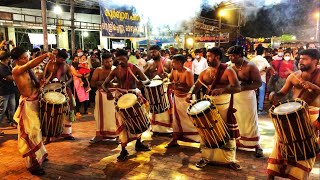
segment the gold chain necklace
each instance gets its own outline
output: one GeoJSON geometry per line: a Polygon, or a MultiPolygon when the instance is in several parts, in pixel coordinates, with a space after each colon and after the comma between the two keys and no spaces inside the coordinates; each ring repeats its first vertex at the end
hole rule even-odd
{"type": "Polygon", "coordinates": [[[242,67],[244,63],[244,59],[243,59],[242,63],[240,67],[241,68],[237,68],[236,64],[235,66],[236,70],[241,71],[242,69],[242,67]]]}

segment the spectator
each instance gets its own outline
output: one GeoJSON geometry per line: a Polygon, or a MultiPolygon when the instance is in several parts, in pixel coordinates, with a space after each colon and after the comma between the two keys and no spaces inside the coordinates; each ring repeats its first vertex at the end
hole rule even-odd
{"type": "MultiPolygon", "coordinates": [[[[16,105],[15,96],[15,92],[13,91],[15,88],[13,81],[12,72],[12,70],[9,64],[10,62],[10,53],[8,53],[4,51],[0,51],[0,122],[2,121],[6,110],[8,110],[8,123],[12,126],[16,126],[16,124],[13,119],[13,117],[15,110],[16,105]]],[[[0,135],[1,135],[5,134],[1,131],[0,130],[0,135]]]]}

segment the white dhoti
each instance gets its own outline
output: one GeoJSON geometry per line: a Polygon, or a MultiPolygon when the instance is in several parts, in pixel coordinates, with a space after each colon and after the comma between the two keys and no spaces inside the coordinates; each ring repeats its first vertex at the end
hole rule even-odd
{"type": "Polygon", "coordinates": [[[162,113],[157,114],[153,113],[151,113],[151,122],[152,130],[153,132],[166,133],[172,133],[172,109],[170,109],[162,113]]]}
{"type": "Polygon", "coordinates": [[[201,139],[197,130],[193,123],[192,119],[188,116],[187,112],[188,106],[189,108],[190,103],[187,103],[186,100],[187,94],[183,95],[174,95],[174,105],[173,126],[173,139],[188,142],[200,142],[200,138],[201,139]]]}
{"type": "Polygon", "coordinates": [[[20,101],[19,106],[14,115],[14,119],[18,124],[18,145],[19,151],[25,159],[28,170],[31,170],[39,168],[44,160],[48,155],[42,141],[42,136],[40,127],[39,110],[39,99],[33,100],[29,100],[26,98],[20,97],[20,101]]]}
{"type": "MultiPolygon", "coordinates": [[[[236,162],[236,144],[235,140],[229,140],[226,144],[220,148],[214,148],[216,149],[207,148],[201,141],[201,153],[202,157],[210,162],[217,164],[230,164],[236,162]]],[[[230,100],[231,95],[229,94],[223,94],[225,95],[214,96],[210,96],[210,98],[214,101],[219,113],[220,114],[222,119],[227,123],[227,116],[230,100]]]]}
{"type": "MultiPolygon", "coordinates": [[[[118,136],[119,134],[119,129],[116,127],[119,127],[119,122],[116,118],[116,114],[115,107],[114,102],[115,104],[115,100],[109,100],[108,101],[106,91],[105,93],[102,89],[96,91],[95,103],[94,116],[96,123],[96,135],[97,137],[108,138],[114,138],[118,136]]],[[[111,92],[114,94],[115,96],[115,92],[111,92]]]]}
{"type": "Polygon", "coordinates": [[[234,94],[234,108],[238,110],[235,114],[236,120],[237,120],[240,133],[240,138],[237,142],[237,147],[252,148],[258,148],[260,147],[259,142],[260,136],[258,128],[258,120],[257,107],[256,94],[254,90],[250,90],[248,91],[243,91],[239,93],[234,94]]]}

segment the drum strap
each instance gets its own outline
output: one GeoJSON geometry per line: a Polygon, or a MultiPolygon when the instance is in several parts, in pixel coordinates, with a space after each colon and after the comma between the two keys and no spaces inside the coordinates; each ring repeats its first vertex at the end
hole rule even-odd
{"type": "Polygon", "coordinates": [[[233,108],[233,102],[234,102],[233,98],[233,94],[231,94],[230,102],[227,114],[227,126],[229,129],[229,134],[231,139],[238,139],[240,136],[240,134],[237,122],[234,114],[237,110],[233,108]]]}
{"type": "Polygon", "coordinates": [[[227,67],[227,65],[222,63],[221,63],[218,68],[217,75],[216,77],[213,81],[211,85],[211,86],[210,90],[214,89],[219,82],[223,74],[227,67]]]}
{"type": "Polygon", "coordinates": [[[132,70],[133,68],[133,64],[129,63],[128,64],[128,68],[126,74],[125,88],[128,89],[126,90],[130,89],[130,78],[131,80],[130,76],[129,69],[132,70]]]}
{"type": "Polygon", "coordinates": [[[164,72],[164,65],[166,62],[166,58],[162,57],[160,60],[160,62],[157,68],[157,74],[160,74],[164,72]]]}
{"type": "Polygon", "coordinates": [[[31,79],[34,83],[34,86],[38,88],[40,87],[40,82],[39,81],[32,70],[30,69],[29,68],[28,72],[31,79]]]}
{"type": "MultiPolygon", "coordinates": [[[[318,72],[320,72],[320,68],[317,68],[311,75],[312,78],[310,82],[314,84],[317,78],[320,73],[318,72]]],[[[298,96],[298,98],[302,98],[301,97],[306,91],[306,89],[302,89],[298,96]]]]}

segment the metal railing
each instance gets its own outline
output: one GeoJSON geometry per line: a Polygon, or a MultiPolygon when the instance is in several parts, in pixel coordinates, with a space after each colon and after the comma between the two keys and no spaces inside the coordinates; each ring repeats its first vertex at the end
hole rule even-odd
{"type": "MultiPolygon", "coordinates": [[[[14,25],[21,26],[27,26],[25,27],[35,26],[42,27],[42,18],[41,16],[26,14],[16,13],[12,13],[12,21],[4,20],[1,21],[6,25],[11,25],[16,26],[14,25]]],[[[47,17],[47,25],[56,27],[58,25],[62,27],[60,28],[72,28],[71,25],[71,20],[69,19],[47,17]]],[[[74,28],[77,29],[95,30],[99,30],[102,28],[101,27],[100,23],[94,23],[90,22],[78,21],[74,20],[74,28]]]]}

